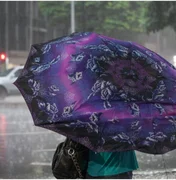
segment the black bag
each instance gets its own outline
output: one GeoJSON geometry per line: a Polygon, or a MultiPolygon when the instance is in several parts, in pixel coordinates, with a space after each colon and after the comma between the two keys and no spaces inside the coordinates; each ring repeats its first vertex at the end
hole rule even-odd
{"type": "Polygon", "coordinates": [[[86,174],[88,161],[89,151],[89,149],[82,145],[68,138],[66,138],[65,142],[60,143],[57,148],[54,154],[52,164],[52,172],[56,179],[74,179],[79,178],[84,179],[86,174]]]}

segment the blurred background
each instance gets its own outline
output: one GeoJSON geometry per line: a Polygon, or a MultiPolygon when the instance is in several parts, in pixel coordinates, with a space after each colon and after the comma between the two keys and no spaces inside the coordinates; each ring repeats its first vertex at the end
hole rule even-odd
{"type": "MultiPolygon", "coordinates": [[[[64,137],[53,132],[40,128],[34,126],[31,116],[23,99],[19,93],[16,87],[12,84],[16,79],[20,73],[26,61],[31,44],[44,42],[61,36],[68,35],[73,32],[87,31],[91,31],[118,39],[130,41],[134,41],[156,52],[165,58],[176,67],[176,2],[172,1],[0,1],[0,178],[26,178],[30,179],[35,178],[53,178],[51,171],[51,165],[52,157],[56,147],[64,138],[64,137]]],[[[142,153],[136,151],[140,168],[135,174],[134,178],[139,178],[143,179],[148,178],[175,178],[176,174],[176,150],[163,155],[149,155],[142,153]]]]}

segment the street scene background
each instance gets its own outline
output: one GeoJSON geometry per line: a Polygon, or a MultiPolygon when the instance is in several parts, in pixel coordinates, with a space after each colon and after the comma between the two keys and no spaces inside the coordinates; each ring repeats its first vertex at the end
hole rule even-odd
{"type": "MultiPolygon", "coordinates": [[[[54,152],[58,144],[62,142],[65,138],[63,136],[49,130],[34,126],[32,118],[26,104],[21,96],[11,96],[5,100],[0,102],[0,178],[11,179],[11,178],[16,179],[20,178],[25,179],[27,178],[32,179],[54,178],[52,174],[51,167],[51,163],[54,152]]],[[[136,151],[137,157],[139,164],[140,169],[134,172],[134,178],[147,179],[156,178],[160,179],[161,178],[176,178],[176,151],[174,151],[167,153],[163,155],[151,155],[143,153],[136,151]]]]}
{"type": "MultiPolygon", "coordinates": [[[[156,52],[165,58],[174,65],[176,65],[176,36],[175,32],[176,2],[142,2],[136,1],[132,2],[128,1],[125,2],[121,1],[114,2],[108,1],[82,1],[78,2],[64,1],[53,2],[23,1],[0,1],[0,55],[3,53],[8,57],[8,61],[2,61],[0,56],[0,70],[4,68],[8,69],[17,66],[25,64],[29,51],[31,45],[37,43],[45,42],[49,40],[69,34],[73,32],[88,31],[92,31],[122,40],[134,41],[156,52]]],[[[51,163],[54,152],[58,144],[64,140],[63,136],[45,129],[34,126],[31,115],[21,95],[18,92],[18,95],[8,95],[4,100],[0,100],[0,178],[11,179],[16,179],[20,178],[25,179],[35,179],[54,178],[51,171],[51,163]]],[[[146,154],[136,151],[140,169],[134,172],[134,178],[147,179],[155,178],[159,179],[166,178],[176,178],[176,150],[162,155],[152,155],[146,154]]]]}

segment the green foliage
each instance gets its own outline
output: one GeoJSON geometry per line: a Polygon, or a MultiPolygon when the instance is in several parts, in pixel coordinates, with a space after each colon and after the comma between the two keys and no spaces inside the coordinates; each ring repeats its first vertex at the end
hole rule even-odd
{"type": "Polygon", "coordinates": [[[169,26],[173,28],[176,32],[176,2],[174,1],[151,1],[153,2],[149,2],[148,5],[147,9],[146,14],[145,14],[147,18],[146,23],[146,28],[148,32],[155,32],[164,29],[164,28],[169,26]]]}
{"type": "MultiPolygon", "coordinates": [[[[94,31],[99,33],[103,33],[107,35],[115,36],[120,33],[121,34],[128,37],[130,33],[134,35],[145,31],[144,27],[145,21],[145,9],[148,2],[132,1],[75,1],[76,26],[76,31],[94,31]]],[[[59,26],[63,26],[67,29],[66,32],[70,27],[70,1],[53,1],[55,2],[49,1],[42,1],[44,2],[39,2],[39,6],[42,13],[48,17],[52,25],[59,26]]]]}
{"type": "Polygon", "coordinates": [[[55,25],[61,22],[67,22],[69,19],[70,12],[69,10],[70,6],[70,2],[66,1],[65,2],[63,1],[59,2],[55,1],[44,1],[42,2],[43,1],[39,2],[39,7],[43,15],[47,16],[49,20],[50,24],[55,25]]]}
{"type": "Polygon", "coordinates": [[[113,30],[115,28],[122,31],[124,30],[128,31],[139,32],[144,32],[144,27],[143,29],[142,22],[143,22],[145,17],[144,16],[145,2],[140,2],[130,1],[132,2],[124,1],[113,2],[115,1],[111,2],[109,2],[107,8],[109,16],[106,16],[105,21],[106,29],[109,31],[113,30]]]}

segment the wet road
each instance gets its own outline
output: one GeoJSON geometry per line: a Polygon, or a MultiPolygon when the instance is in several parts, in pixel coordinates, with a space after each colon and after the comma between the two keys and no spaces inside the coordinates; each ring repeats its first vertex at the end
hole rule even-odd
{"type": "Polygon", "coordinates": [[[50,167],[52,156],[56,147],[59,142],[61,142],[64,137],[53,132],[42,128],[36,127],[34,125],[30,114],[25,103],[20,97],[18,100],[16,96],[12,98],[8,98],[5,102],[0,102],[0,178],[40,178],[49,177],[53,178],[51,172],[50,167]],[[44,169],[47,173],[42,173],[44,169]]]}
{"type": "MultiPolygon", "coordinates": [[[[17,96],[18,97],[11,97],[5,100],[0,102],[0,178],[10,179],[11,178],[16,179],[20,178],[25,179],[33,179],[53,178],[51,171],[51,162],[53,154],[58,143],[60,143],[64,138],[64,137],[51,131],[42,128],[36,127],[33,124],[32,118],[28,109],[22,98],[17,96]]],[[[176,151],[172,151],[164,155],[148,155],[143,153],[137,152],[137,156],[139,163],[140,169],[134,172],[134,178],[140,178],[144,179],[149,178],[176,178],[176,173],[174,173],[176,168],[176,151]]]]}

